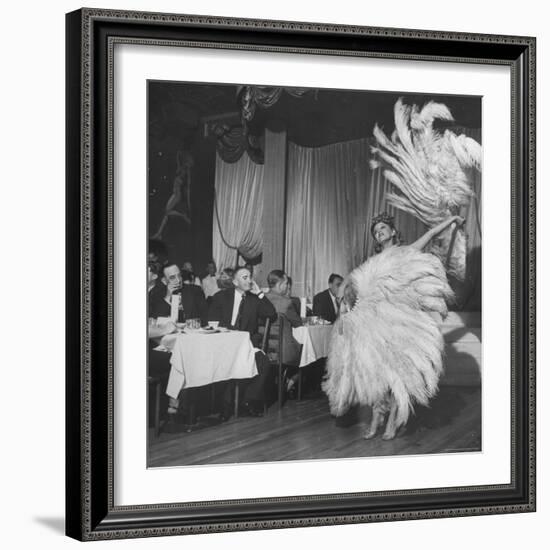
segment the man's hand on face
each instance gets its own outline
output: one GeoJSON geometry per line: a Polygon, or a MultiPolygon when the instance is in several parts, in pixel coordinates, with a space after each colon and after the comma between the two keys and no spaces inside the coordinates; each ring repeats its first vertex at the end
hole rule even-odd
{"type": "Polygon", "coordinates": [[[257,295],[262,291],[256,282],[257,281],[252,280],[251,283],[251,285],[250,292],[256,295],[257,295]]]}
{"type": "Polygon", "coordinates": [[[181,289],[182,285],[180,283],[176,282],[171,282],[166,285],[167,290],[166,291],[166,295],[165,297],[166,301],[170,302],[173,294],[181,289]]]}

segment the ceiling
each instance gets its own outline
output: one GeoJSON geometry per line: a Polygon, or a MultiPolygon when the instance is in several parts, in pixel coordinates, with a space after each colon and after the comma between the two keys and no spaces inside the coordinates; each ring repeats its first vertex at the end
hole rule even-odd
{"type": "MultiPolygon", "coordinates": [[[[274,126],[287,128],[289,140],[300,145],[314,147],[371,136],[374,124],[378,123],[388,135],[393,129],[393,105],[399,97],[403,97],[405,103],[422,105],[431,100],[445,103],[454,115],[456,125],[471,128],[481,128],[481,97],[472,96],[412,94],[405,91],[399,92],[317,89],[303,97],[297,98],[284,93],[275,105],[267,109],[258,108],[250,126],[250,133],[258,135],[263,134],[264,128],[274,126]]],[[[190,148],[195,140],[204,138],[204,120],[220,117],[231,123],[238,123],[240,108],[237,96],[237,85],[150,81],[149,86],[149,104],[150,138],[161,141],[168,137],[177,138],[190,148]]]]}

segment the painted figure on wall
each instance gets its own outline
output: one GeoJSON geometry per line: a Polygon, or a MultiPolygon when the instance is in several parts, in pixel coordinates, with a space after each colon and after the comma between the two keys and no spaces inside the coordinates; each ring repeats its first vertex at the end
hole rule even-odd
{"type": "Polygon", "coordinates": [[[176,158],[177,167],[175,177],[173,183],[173,191],[167,202],[164,210],[165,212],[162,220],[157,231],[152,237],[154,239],[162,240],[164,232],[168,223],[171,218],[176,218],[184,221],[186,225],[191,226],[191,169],[193,166],[193,159],[189,153],[184,151],[178,151],[176,158]]]}

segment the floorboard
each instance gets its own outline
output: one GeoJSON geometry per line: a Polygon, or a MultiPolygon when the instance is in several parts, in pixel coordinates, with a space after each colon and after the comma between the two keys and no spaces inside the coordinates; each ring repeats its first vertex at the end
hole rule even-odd
{"type": "Polygon", "coordinates": [[[330,415],[326,397],[321,393],[310,395],[300,401],[287,401],[280,411],[275,404],[262,418],[241,417],[222,423],[214,423],[213,419],[204,419],[202,423],[212,420],[212,425],[191,431],[174,434],[162,434],[156,439],[149,433],[148,467],[155,467],[291,460],[300,460],[441,453],[481,452],[481,387],[443,387],[428,409],[420,407],[410,419],[404,434],[391,441],[383,441],[380,436],[368,441],[361,438],[370,420],[370,410],[367,406],[356,410],[338,420],[330,415]]]}

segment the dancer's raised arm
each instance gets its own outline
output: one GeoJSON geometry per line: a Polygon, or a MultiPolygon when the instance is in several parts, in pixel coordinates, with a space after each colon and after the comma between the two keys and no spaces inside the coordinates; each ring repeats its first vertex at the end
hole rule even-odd
{"type": "Polygon", "coordinates": [[[457,215],[448,218],[436,226],[427,231],[426,233],[413,243],[410,246],[418,250],[422,251],[428,244],[432,239],[444,231],[448,227],[454,223],[460,226],[464,223],[464,218],[457,215]]]}

